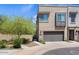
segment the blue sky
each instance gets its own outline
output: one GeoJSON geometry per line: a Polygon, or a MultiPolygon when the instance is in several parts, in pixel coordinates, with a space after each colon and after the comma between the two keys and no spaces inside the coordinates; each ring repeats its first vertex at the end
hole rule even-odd
{"type": "Polygon", "coordinates": [[[26,18],[30,18],[34,21],[32,22],[35,22],[35,20],[37,13],[38,9],[38,5],[36,4],[0,4],[0,15],[11,16],[22,16],[26,18]]]}
{"type": "MultiPolygon", "coordinates": [[[[34,23],[35,23],[36,18],[38,10],[38,4],[0,4],[0,15],[11,16],[22,16],[26,18],[31,18],[34,23]]],[[[46,4],[44,5],[53,6],[79,6],[79,4],[46,4]]]]}

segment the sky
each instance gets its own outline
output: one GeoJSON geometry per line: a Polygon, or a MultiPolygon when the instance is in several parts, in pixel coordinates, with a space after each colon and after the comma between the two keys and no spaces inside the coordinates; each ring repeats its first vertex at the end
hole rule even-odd
{"type": "MultiPolygon", "coordinates": [[[[0,15],[11,16],[22,16],[26,18],[31,18],[33,22],[34,23],[35,23],[37,15],[38,9],[38,4],[0,4],[0,15]]],[[[44,5],[53,6],[79,6],[79,4],[73,4],[75,5],[71,4],[46,4],[44,5]]]]}
{"type": "Polygon", "coordinates": [[[35,23],[36,18],[38,9],[38,5],[36,4],[0,4],[0,15],[3,15],[11,17],[12,16],[22,16],[26,18],[31,18],[34,23],[35,23]]]}

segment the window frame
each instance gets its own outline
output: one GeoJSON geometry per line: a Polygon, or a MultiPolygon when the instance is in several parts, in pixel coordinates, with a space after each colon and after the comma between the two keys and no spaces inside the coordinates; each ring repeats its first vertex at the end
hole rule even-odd
{"type": "Polygon", "coordinates": [[[69,12],[69,15],[71,23],[74,24],[75,24],[76,20],[76,18],[77,12],[69,12]],[[72,16],[71,17],[70,13],[76,13],[75,16],[75,18],[71,18],[72,16]],[[71,20],[74,19],[74,22],[71,20]]]}
{"type": "Polygon", "coordinates": [[[55,14],[55,21],[57,18],[56,19],[57,15],[56,14],[65,14],[65,22],[66,20],[66,13],[64,12],[56,12],[55,14]]]}
{"type": "Polygon", "coordinates": [[[49,13],[47,12],[40,12],[39,14],[38,12],[38,17],[37,17],[39,21],[39,23],[48,23],[49,15],[49,13]],[[42,14],[47,14],[48,16],[48,17],[47,21],[40,21],[39,16],[40,15],[44,15],[42,14]]]}
{"type": "MultiPolygon", "coordinates": [[[[58,27],[65,27],[66,25],[66,12],[56,12],[55,14],[55,26],[58,27]],[[63,26],[57,26],[56,23],[58,18],[56,18],[58,16],[56,14],[65,14],[65,17],[63,22],[65,22],[65,25],[63,26]]],[[[58,21],[61,22],[63,21],[58,21]]]]}

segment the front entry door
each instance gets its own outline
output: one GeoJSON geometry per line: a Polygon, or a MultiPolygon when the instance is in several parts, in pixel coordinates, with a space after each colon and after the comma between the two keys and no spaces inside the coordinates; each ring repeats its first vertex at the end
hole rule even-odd
{"type": "Polygon", "coordinates": [[[74,40],[74,30],[69,30],[69,40],[74,40]]]}

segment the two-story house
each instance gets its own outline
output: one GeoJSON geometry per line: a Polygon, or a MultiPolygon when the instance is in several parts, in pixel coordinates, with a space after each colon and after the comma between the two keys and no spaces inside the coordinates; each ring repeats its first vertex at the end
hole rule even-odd
{"type": "Polygon", "coordinates": [[[43,6],[39,5],[38,15],[36,23],[37,25],[37,34],[39,39],[43,39],[47,41],[56,41],[71,40],[79,40],[79,7],[73,6],[43,6]]]}

